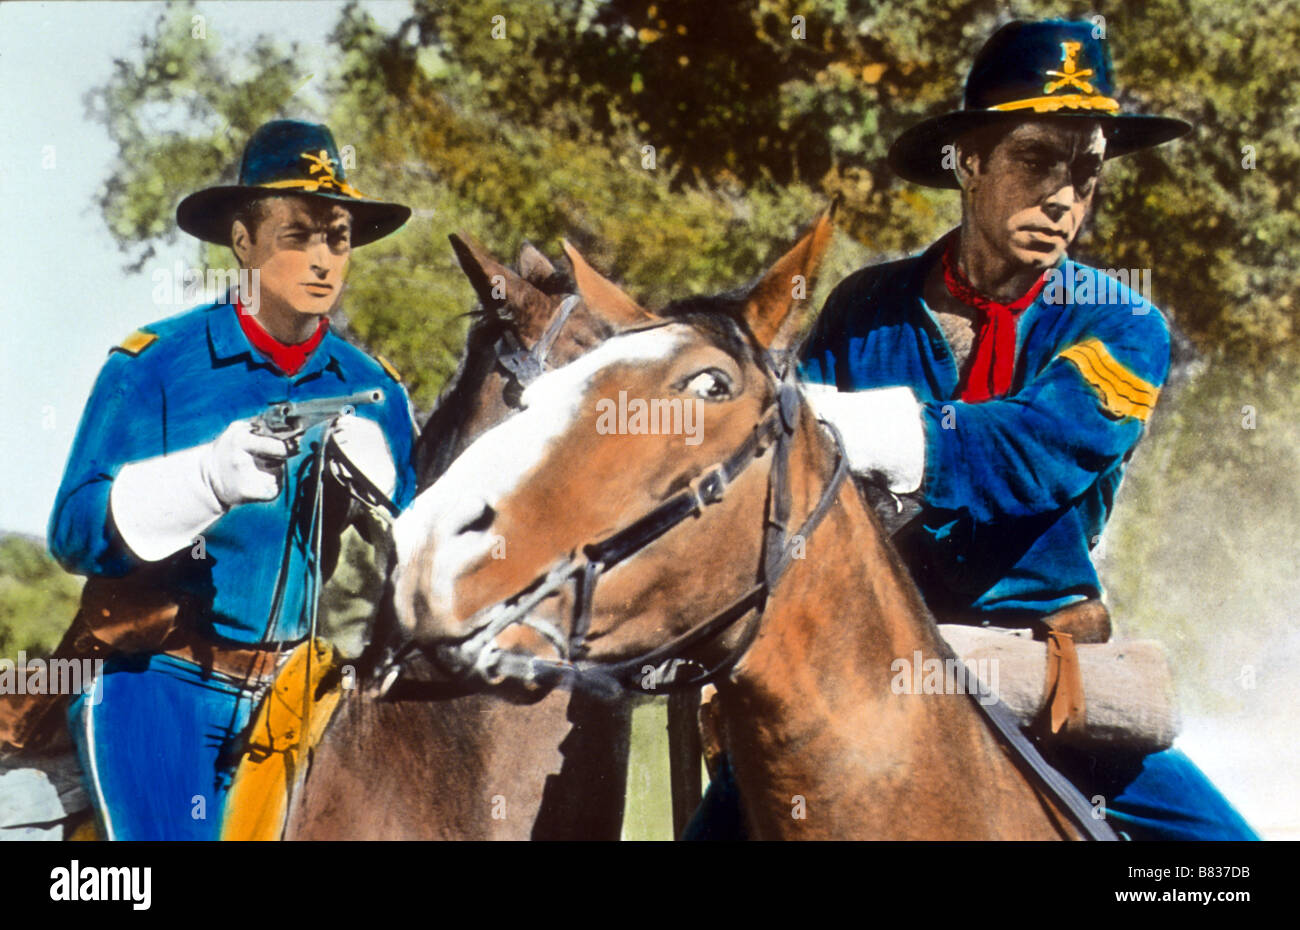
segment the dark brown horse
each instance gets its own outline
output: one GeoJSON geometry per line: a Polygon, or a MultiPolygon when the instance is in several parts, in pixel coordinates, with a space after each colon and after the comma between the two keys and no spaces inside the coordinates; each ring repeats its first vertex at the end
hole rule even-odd
{"type": "MultiPolygon", "coordinates": [[[[897,693],[896,661],[953,657],[874,515],[845,473],[838,445],[802,402],[793,382],[773,376],[770,353],[789,349],[790,276],[773,279],[721,313],[697,302],[671,308],[643,327],[615,336],[574,362],[535,381],[522,395],[523,411],[481,435],[396,523],[395,606],[402,625],[449,669],[479,682],[554,681],[645,688],[713,678],[750,833],[757,838],[1063,838],[1078,831],[1008,755],[972,699],[961,693],[897,693]],[[608,429],[611,402],[631,409],[631,400],[697,406],[704,426],[695,444],[668,430],[608,429]],[[490,555],[495,539],[507,540],[508,558],[490,555]]],[[[826,241],[817,235],[784,271],[810,277],[826,241]]]]}
{"type": "MultiPolygon", "coordinates": [[[[429,677],[416,656],[406,663],[404,676],[381,698],[387,645],[401,636],[381,609],[370,647],[358,664],[358,688],[346,692],[293,800],[284,836],[291,839],[360,839],[619,838],[623,813],[630,720],[629,704],[556,691],[513,704],[497,694],[465,693],[429,677]]],[[[425,426],[418,443],[421,487],[432,483],[468,444],[511,413],[524,384],[546,367],[561,366],[621,329],[643,323],[647,316],[633,301],[608,298],[619,291],[589,267],[576,250],[566,245],[580,299],[567,293],[575,289],[538,250],[526,245],[519,257],[520,274],[496,261],[471,239],[452,237],[458,259],[480,297],[481,307],[471,326],[459,370],[425,426]]]]}

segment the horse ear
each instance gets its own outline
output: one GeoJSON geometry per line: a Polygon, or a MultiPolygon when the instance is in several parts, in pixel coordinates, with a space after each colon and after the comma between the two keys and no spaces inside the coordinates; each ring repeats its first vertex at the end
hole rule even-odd
{"type": "Polygon", "coordinates": [[[643,308],[620,288],[592,268],[574,246],[566,240],[561,240],[564,250],[572,266],[574,279],[579,293],[588,309],[595,314],[604,318],[617,329],[639,326],[656,318],[651,313],[643,308]]]}
{"type": "Polygon", "coordinates": [[[549,281],[556,273],[555,267],[543,253],[530,243],[525,241],[521,247],[517,262],[520,273],[531,283],[539,287],[549,281]]]}
{"type": "Polygon", "coordinates": [[[496,260],[480,243],[467,233],[449,235],[449,239],[461,267],[469,279],[484,307],[494,310],[506,308],[508,313],[516,316],[519,311],[529,311],[550,306],[547,297],[530,282],[496,260]]]}
{"type": "Polygon", "coordinates": [[[821,214],[790,250],[774,264],[744,298],[741,314],[759,343],[775,353],[790,349],[801,333],[812,308],[810,299],[818,271],[832,238],[835,203],[821,214]]]}

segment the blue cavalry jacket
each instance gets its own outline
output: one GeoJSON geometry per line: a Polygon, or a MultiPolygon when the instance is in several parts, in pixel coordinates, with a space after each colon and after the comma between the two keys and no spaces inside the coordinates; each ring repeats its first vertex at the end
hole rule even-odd
{"type": "MultiPolygon", "coordinates": [[[[67,570],[84,575],[125,576],[143,567],[117,533],[108,507],[110,485],[123,464],[174,452],[213,440],[234,420],[253,418],[275,402],[311,400],[378,388],[385,394],[383,403],[356,407],[356,413],[380,424],[396,464],[398,479],[393,501],[401,508],[414,496],[413,421],[407,394],[390,370],[330,330],[298,373],[288,377],[250,344],[229,302],[196,308],[140,330],[109,354],[87,403],[57,497],[48,530],[50,551],[67,570]]],[[[165,560],[166,584],[197,599],[202,608],[199,621],[209,633],[238,642],[289,641],[307,636],[314,455],[325,427],[320,424],[300,438],[300,452],[286,462],[285,483],[277,499],[235,506],[204,532],[203,548],[185,549],[165,560]],[[284,591],[272,618],[277,581],[282,573],[284,591]]]]}
{"type": "Polygon", "coordinates": [[[815,325],[801,357],[801,377],[848,391],[902,385],[912,388],[922,406],[926,460],[920,492],[922,513],[895,538],[930,607],[1006,617],[1039,615],[1101,592],[1090,554],[1106,522],[1127,463],[1169,369],[1169,333],[1162,313],[1127,287],[1087,266],[1064,259],[1057,267],[1059,286],[1049,285],[1019,317],[1014,381],[1008,395],[979,403],[957,401],[959,371],[940,327],[922,298],[925,277],[940,255],[943,239],[920,256],[859,270],[834,289],[815,325]]]}

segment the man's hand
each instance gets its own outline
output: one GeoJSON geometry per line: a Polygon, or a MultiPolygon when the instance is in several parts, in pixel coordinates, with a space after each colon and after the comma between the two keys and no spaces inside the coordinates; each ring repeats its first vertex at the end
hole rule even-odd
{"type": "Polygon", "coordinates": [[[255,433],[251,421],[235,421],[210,445],[208,453],[202,460],[202,477],[225,510],[246,502],[272,500],[279,495],[283,477],[283,464],[292,451],[283,440],[255,433]]]}
{"type": "Polygon", "coordinates": [[[352,414],[347,414],[338,418],[332,430],[332,438],[344,460],[344,464],[362,475],[386,496],[391,497],[396,488],[397,472],[388,444],[380,427],[375,421],[352,414]]]}
{"type": "Polygon", "coordinates": [[[216,440],[178,452],[124,465],[112,483],[109,501],[110,516],[124,542],[137,557],[148,562],[159,561],[192,544],[196,537],[235,505],[274,499],[280,493],[284,461],[293,451],[283,440],[255,434],[251,421],[237,421],[229,425],[216,440]]]}
{"type": "Polygon", "coordinates": [[[906,387],[891,387],[841,393],[832,385],[805,383],[800,387],[817,417],[834,425],[841,433],[851,472],[859,476],[883,475],[891,491],[899,495],[916,491],[922,482],[925,462],[925,436],[919,405],[911,389],[906,387]]]}

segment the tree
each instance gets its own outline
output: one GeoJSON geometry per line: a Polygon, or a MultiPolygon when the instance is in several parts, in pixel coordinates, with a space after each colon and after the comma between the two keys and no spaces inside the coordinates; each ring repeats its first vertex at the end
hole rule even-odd
{"type": "Polygon", "coordinates": [[[366,252],[349,296],[349,316],[358,336],[408,372],[417,401],[426,408],[453,365],[471,299],[441,238],[462,226],[506,252],[527,236],[550,250],[566,234],[650,301],[739,283],[831,197],[843,198],[838,224],[857,243],[836,253],[832,273],[870,256],[916,251],[957,220],[955,195],[923,189],[894,178],[884,162],[889,142],[914,121],[957,105],[965,72],[980,43],[1006,18],[1092,17],[1112,43],[1124,105],[1183,116],[1197,124],[1193,137],[1109,164],[1096,217],[1075,250],[1103,267],[1153,268],[1157,299],[1202,351],[1221,351],[1258,371],[1281,353],[1297,356],[1287,256],[1300,240],[1296,180],[1300,173],[1300,91],[1276,69],[1300,39],[1300,16],[1285,16],[1261,0],[1225,5],[1209,0],[1158,0],[1138,6],[1109,2],[889,2],[729,0],[705,5],[684,0],[555,0],[465,0],[456,4],[417,2],[412,19],[387,36],[357,7],[346,9],[333,36],[340,63],[324,80],[328,112],[304,114],[293,90],[305,79],[291,49],[264,38],[237,70],[248,78],[231,82],[231,56],[190,36],[188,3],[163,16],[140,66],[119,62],[113,80],[92,98],[123,154],[100,202],[122,246],[147,261],[151,242],[174,235],[170,210],[183,193],[232,173],[243,143],[256,124],[278,114],[325,118],[357,151],[356,177],[378,192],[417,204],[417,217],[403,234],[366,252]],[[158,129],[158,110],[173,114],[164,124],[203,130],[158,129]]]}
{"type": "Polygon", "coordinates": [[[1123,631],[1168,632],[1189,663],[1212,658],[1204,636],[1178,636],[1204,622],[1196,607],[1218,589],[1253,608],[1232,618],[1251,643],[1285,628],[1285,607],[1265,597],[1267,577],[1288,577],[1300,507],[1294,493],[1297,435],[1286,425],[1300,358],[1292,279],[1300,248],[1300,85],[1282,71],[1300,42],[1297,2],[1162,0],[1130,5],[1110,0],[912,0],[717,0],[708,4],[678,0],[463,0],[454,4],[417,0],[411,20],[388,34],[356,6],[344,10],[331,41],[337,55],[317,113],[293,95],[305,76],[292,49],[269,38],[233,55],[189,35],[191,4],[170,8],[143,43],[143,63],[119,62],[113,78],[90,98],[90,113],[105,122],[122,153],[99,203],[110,228],[138,268],[149,261],[153,243],[176,236],[172,210],[184,193],[232,176],[244,143],[258,123],[278,115],[323,119],[357,155],[350,178],[362,190],[412,204],[417,212],[405,231],[358,253],[346,301],[351,333],[402,369],[418,407],[428,410],[459,355],[473,294],[454,265],[445,234],[465,228],[506,256],[527,237],[551,254],[566,235],[647,303],[735,286],[751,276],[830,198],[840,196],[839,235],[820,292],[857,265],[917,250],[957,221],[957,195],[920,188],[893,177],[884,160],[892,138],[915,121],[959,105],[965,72],[981,43],[1006,18],[1095,18],[1111,42],[1124,107],[1187,117],[1197,128],[1183,141],[1108,163],[1095,216],[1074,252],[1102,268],[1151,268],[1156,301],[1187,337],[1174,382],[1166,391],[1123,491],[1102,568],[1123,631]],[[1216,539],[1214,571],[1178,542],[1203,540],[1216,539]],[[1257,431],[1239,426],[1245,405],[1260,411],[1257,431]]]}
{"type": "Polygon", "coordinates": [[[30,659],[52,653],[76,613],[82,579],[67,575],[45,551],[43,541],[14,534],[0,534],[0,657],[13,657],[22,649],[30,659]]]}

